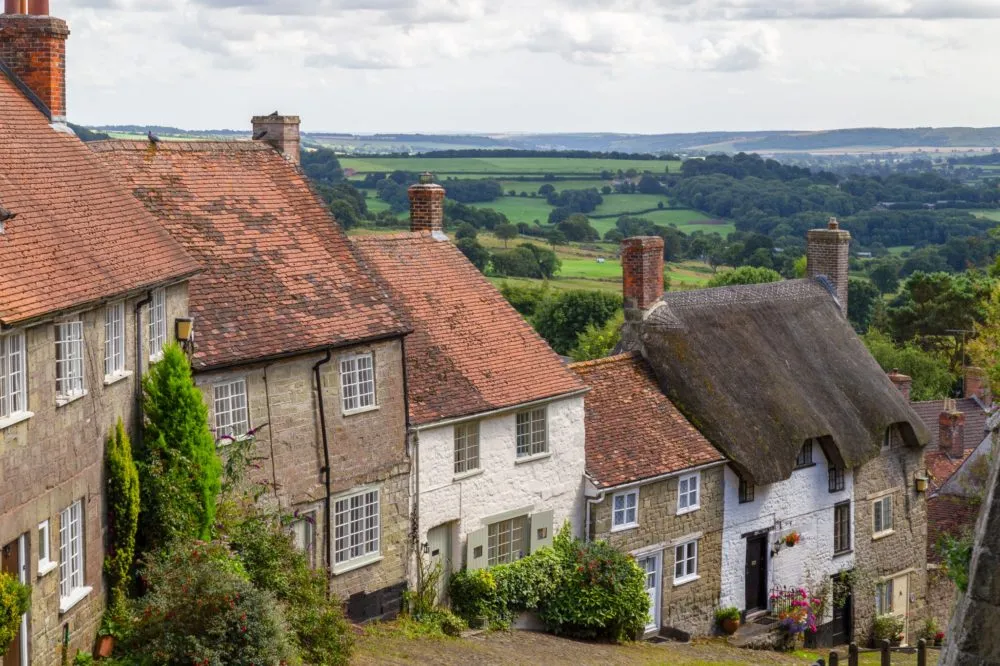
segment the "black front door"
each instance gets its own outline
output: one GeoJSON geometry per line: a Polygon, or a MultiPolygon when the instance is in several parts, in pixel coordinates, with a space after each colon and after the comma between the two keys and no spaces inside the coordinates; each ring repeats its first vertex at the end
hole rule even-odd
{"type": "Polygon", "coordinates": [[[833,614],[831,634],[832,646],[841,645],[850,643],[852,638],[852,595],[850,587],[845,583],[834,577],[834,595],[833,614]]]}
{"type": "Polygon", "coordinates": [[[767,534],[747,538],[745,603],[747,611],[762,610],[767,608],[766,578],[767,534]]]}

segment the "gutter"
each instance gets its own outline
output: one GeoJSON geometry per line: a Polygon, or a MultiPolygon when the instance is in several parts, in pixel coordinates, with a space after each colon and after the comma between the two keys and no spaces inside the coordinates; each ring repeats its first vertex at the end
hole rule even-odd
{"type": "Polygon", "coordinates": [[[142,437],[144,425],[142,379],[143,375],[142,368],[142,355],[143,345],[141,315],[142,309],[152,301],[152,292],[147,292],[146,296],[135,304],[135,358],[136,368],[135,375],[136,379],[134,392],[135,406],[134,440],[137,444],[137,450],[142,450],[142,437]]]}
{"type": "Polygon", "coordinates": [[[416,432],[481,419],[550,403],[557,400],[581,396],[591,391],[590,386],[573,391],[528,402],[520,403],[487,411],[421,424],[411,427],[411,432],[416,432]]]}
{"type": "Polygon", "coordinates": [[[330,595],[330,579],[332,575],[332,556],[333,558],[331,531],[332,526],[331,507],[331,476],[329,446],[325,415],[323,393],[320,372],[320,368],[332,359],[332,348],[327,348],[325,357],[313,365],[313,373],[316,381],[317,397],[319,411],[321,434],[324,453],[324,466],[321,471],[324,475],[325,493],[324,501],[325,515],[324,545],[326,556],[327,583],[325,587],[327,599],[330,595]]]}

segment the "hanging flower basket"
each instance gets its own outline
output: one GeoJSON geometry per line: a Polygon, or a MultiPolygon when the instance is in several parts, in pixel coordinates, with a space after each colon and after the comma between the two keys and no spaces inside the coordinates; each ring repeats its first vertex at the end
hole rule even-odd
{"type": "Polygon", "coordinates": [[[801,538],[800,533],[793,531],[783,537],[779,540],[778,545],[783,545],[787,547],[793,547],[800,542],[801,538]]]}

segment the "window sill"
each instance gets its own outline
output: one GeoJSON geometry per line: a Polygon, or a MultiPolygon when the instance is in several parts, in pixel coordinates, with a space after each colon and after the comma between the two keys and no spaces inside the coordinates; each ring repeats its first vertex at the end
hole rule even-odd
{"type": "Polygon", "coordinates": [[[363,557],[333,565],[332,572],[335,575],[339,575],[380,562],[385,558],[380,554],[363,557]]]}
{"type": "Polygon", "coordinates": [[[803,465],[796,465],[793,469],[793,471],[811,468],[816,466],[818,464],[814,462],[803,465]]]}
{"type": "Polygon", "coordinates": [[[887,537],[892,535],[895,533],[894,529],[889,529],[891,530],[887,530],[873,534],[871,539],[874,541],[880,540],[887,537]]]}
{"type": "Polygon", "coordinates": [[[456,482],[471,478],[482,474],[484,471],[481,467],[476,469],[460,473],[456,473],[453,477],[453,482],[456,482]]]}
{"type": "Polygon", "coordinates": [[[163,359],[164,355],[163,351],[161,351],[156,353],[149,356],[149,362],[154,363],[158,362],[163,359]]]}
{"type": "Polygon", "coordinates": [[[45,560],[47,561],[39,561],[38,566],[37,577],[41,578],[47,574],[54,570],[58,567],[58,562],[51,561],[45,560]]]}
{"type": "Polygon", "coordinates": [[[115,384],[132,376],[133,375],[132,371],[123,371],[112,375],[105,375],[103,382],[104,386],[109,386],[115,384]]]}
{"type": "Polygon", "coordinates": [[[83,390],[82,392],[68,396],[57,396],[56,401],[56,407],[58,408],[63,407],[83,398],[88,395],[88,390],[83,390]]]}
{"type": "Polygon", "coordinates": [[[59,606],[59,613],[64,614],[66,613],[91,593],[92,587],[83,587],[73,590],[69,596],[65,597],[60,597],[59,606]]]}
{"type": "Polygon", "coordinates": [[[28,411],[19,412],[11,416],[1,419],[0,420],[0,430],[10,427],[33,417],[35,413],[28,411]]]}
{"type": "Polygon", "coordinates": [[[700,504],[676,510],[676,515],[682,515],[696,511],[700,509],[700,504]]]}
{"type": "Polygon", "coordinates": [[[612,533],[625,531],[638,528],[640,524],[636,523],[631,523],[618,526],[612,526],[611,531],[612,533]]]}
{"type": "Polygon", "coordinates": [[[851,555],[854,553],[853,549],[848,549],[842,551],[834,552],[833,559],[844,557],[851,555]]]}
{"type": "Polygon", "coordinates": [[[515,464],[520,464],[533,462],[550,458],[552,454],[549,452],[540,453],[528,456],[517,457],[515,460],[515,464]]]}
{"type": "Polygon", "coordinates": [[[346,417],[364,413],[378,410],[380,405],[371,405],[373,406],[364,407],[348,410],[342,410],[342,416],[346,417]]]}
{"type": "Polygon", "coordinates": [[[678,587],[695,581],[700,580],[701,576],[696,574],[691,576],[687,576],[683,578],[678,579],[674,579],[673,584],[674,587],[678,587]]]}

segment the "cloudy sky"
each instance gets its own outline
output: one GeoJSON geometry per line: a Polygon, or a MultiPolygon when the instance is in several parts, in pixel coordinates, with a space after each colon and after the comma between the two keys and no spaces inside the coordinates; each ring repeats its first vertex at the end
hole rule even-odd
{"type": "Polygon", "coordinates": [[[51,0],[52,12],[70,22],[68,53],[69,117],[76,122],[158,124],[194,128],[243,128],[254,113],[298,113],[306,131],[370,132],[463,132],[606,131],[652,133],[712,130],[809,129],[867,126],[1000,125],[1000,90],[994,73],[1000,60],[1000,0],[51,0]]]}

